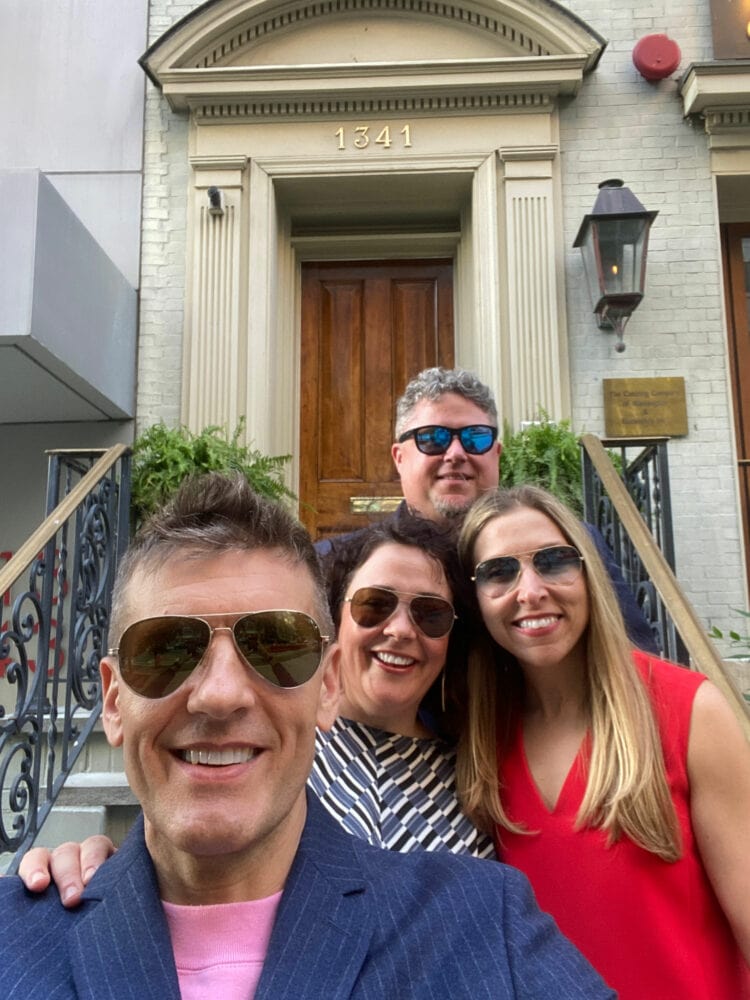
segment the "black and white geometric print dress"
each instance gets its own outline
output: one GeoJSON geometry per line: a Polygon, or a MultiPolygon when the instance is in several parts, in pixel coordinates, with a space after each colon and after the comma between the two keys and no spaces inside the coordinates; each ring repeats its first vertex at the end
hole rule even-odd
{"type": "Polygon", "coordinates": [[[402,852],[419,850],[444,851],[492,859],[497,858],[491,839],[477,830],[460,809],[455,786],[456,749],[439,739],[411,737],[387,732],[355,721],[338,718],[329,732],[317,732],[316,752],[309,784],[326,809],[344,829],[374,845],[402,852]]]}

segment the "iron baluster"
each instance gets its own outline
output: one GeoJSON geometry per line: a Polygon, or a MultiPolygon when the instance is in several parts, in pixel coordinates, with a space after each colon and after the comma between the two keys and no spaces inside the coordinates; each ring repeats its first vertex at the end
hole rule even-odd
{"type": "Polygon", "coordinates": [[[127,543],[129,527],[129,452],[119,445],[110,461],[100,452],[52,453],[49,462],[46,521],[40,530],[44,535],[40,553],[28,563],[28,585],[22,589],[20,575],[13,575],[7,593],[12,604],[11,619],[0,632],[0,693],[0,851],[15,853],[7,871],[15,871],[22,855],[33,842],[95,724],[101,710],[99,660],[106,646],[114,568],[127,543]]]}

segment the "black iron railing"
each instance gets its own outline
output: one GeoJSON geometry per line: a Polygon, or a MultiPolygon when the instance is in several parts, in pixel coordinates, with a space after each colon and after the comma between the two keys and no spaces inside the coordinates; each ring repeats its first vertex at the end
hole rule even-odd
{"type": "Polygon", "coordinates": [[[0,852],[14,852],[8,871],[14,871],[23,853],[32,843],[93,728],[100,711],[99,658],[106,647],[112,585],[116,564],[128,541],[129,503],[129,449],[119,445],[106,452],[52,452],[49,457],[47,519],[0,572],[2,607],[0,631],[0,852]]]}
{"type": "MultiPolygon", "coordinates": [[[[637,602],[654,633],[657,644],[666,658],[688,666],[688,653],[631,537],[625,529],[620,515],[612,499],[605,489],[585,446],[582,452],[585,519],[597,527],[609,545],[637,602]]],[[[619,458],[620,475],[628,493],[671,570],[675,571],[675,560],[667,447],[668,438],[628,441],[620,439],[602,440],[601,444],[619,458]]]]}
{"type": "Polygon", "coordinates": [[[599,528],[612,549],[627,581],[652,628],[664,656],[704,673],[723,691],[732,705],[746,734],[750,739],[750,712],[714,645],[677,581],[675,569],[666,438],[646,440],[600,440],[592,434],[581,437],[584,489],[584,517],[599,528]],[[615,451],[620,468],[616,469],[606,448],[615,451]]]}

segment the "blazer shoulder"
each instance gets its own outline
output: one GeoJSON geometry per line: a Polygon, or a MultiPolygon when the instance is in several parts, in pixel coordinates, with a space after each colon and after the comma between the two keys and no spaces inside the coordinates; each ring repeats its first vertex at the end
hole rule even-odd
{"type": "Polygon", "coordinates": [[[50,914],[59,909],[62,914],[74,914],[77,910],[66,910],[62,905],[59,894],[55,886],[51,885],[48,889],[40,893],[33,893],[26,889],[19,876],[5,876],[0,879],[0,909],[3,914],[3,921],[4,931],[7,931],[7,922],[17,916],[21,916],[30,922],[43,922],[49,919],[50,914]]]}

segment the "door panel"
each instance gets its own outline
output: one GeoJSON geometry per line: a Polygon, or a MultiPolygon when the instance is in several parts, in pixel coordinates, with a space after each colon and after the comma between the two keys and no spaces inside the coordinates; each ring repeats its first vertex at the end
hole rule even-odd
{"type": "Polygon", "coordinates": [[[750,590],[750,224],[746,223],[722,225],[722,235],[728,326],[728,348],[732,386],[738,466],[748,585],[750,590]]]}
{"type": "MultiPolygon", "coordinates": [[[[377,499],[364,513],[354,513],[352,501],[356,498],[397,498],[401,492],[390,455],[395,402],[410,378],[423,368],[435,365],[453,366],[453,320],[452,265],[450,261],[413,261],[303,264],[302,272],[302,375],[301,396],[300,515],[315,539],[365,525],[377,519],[377,499]]],[[[381,512],[396,504],[394,499],[381,512]]]]}

